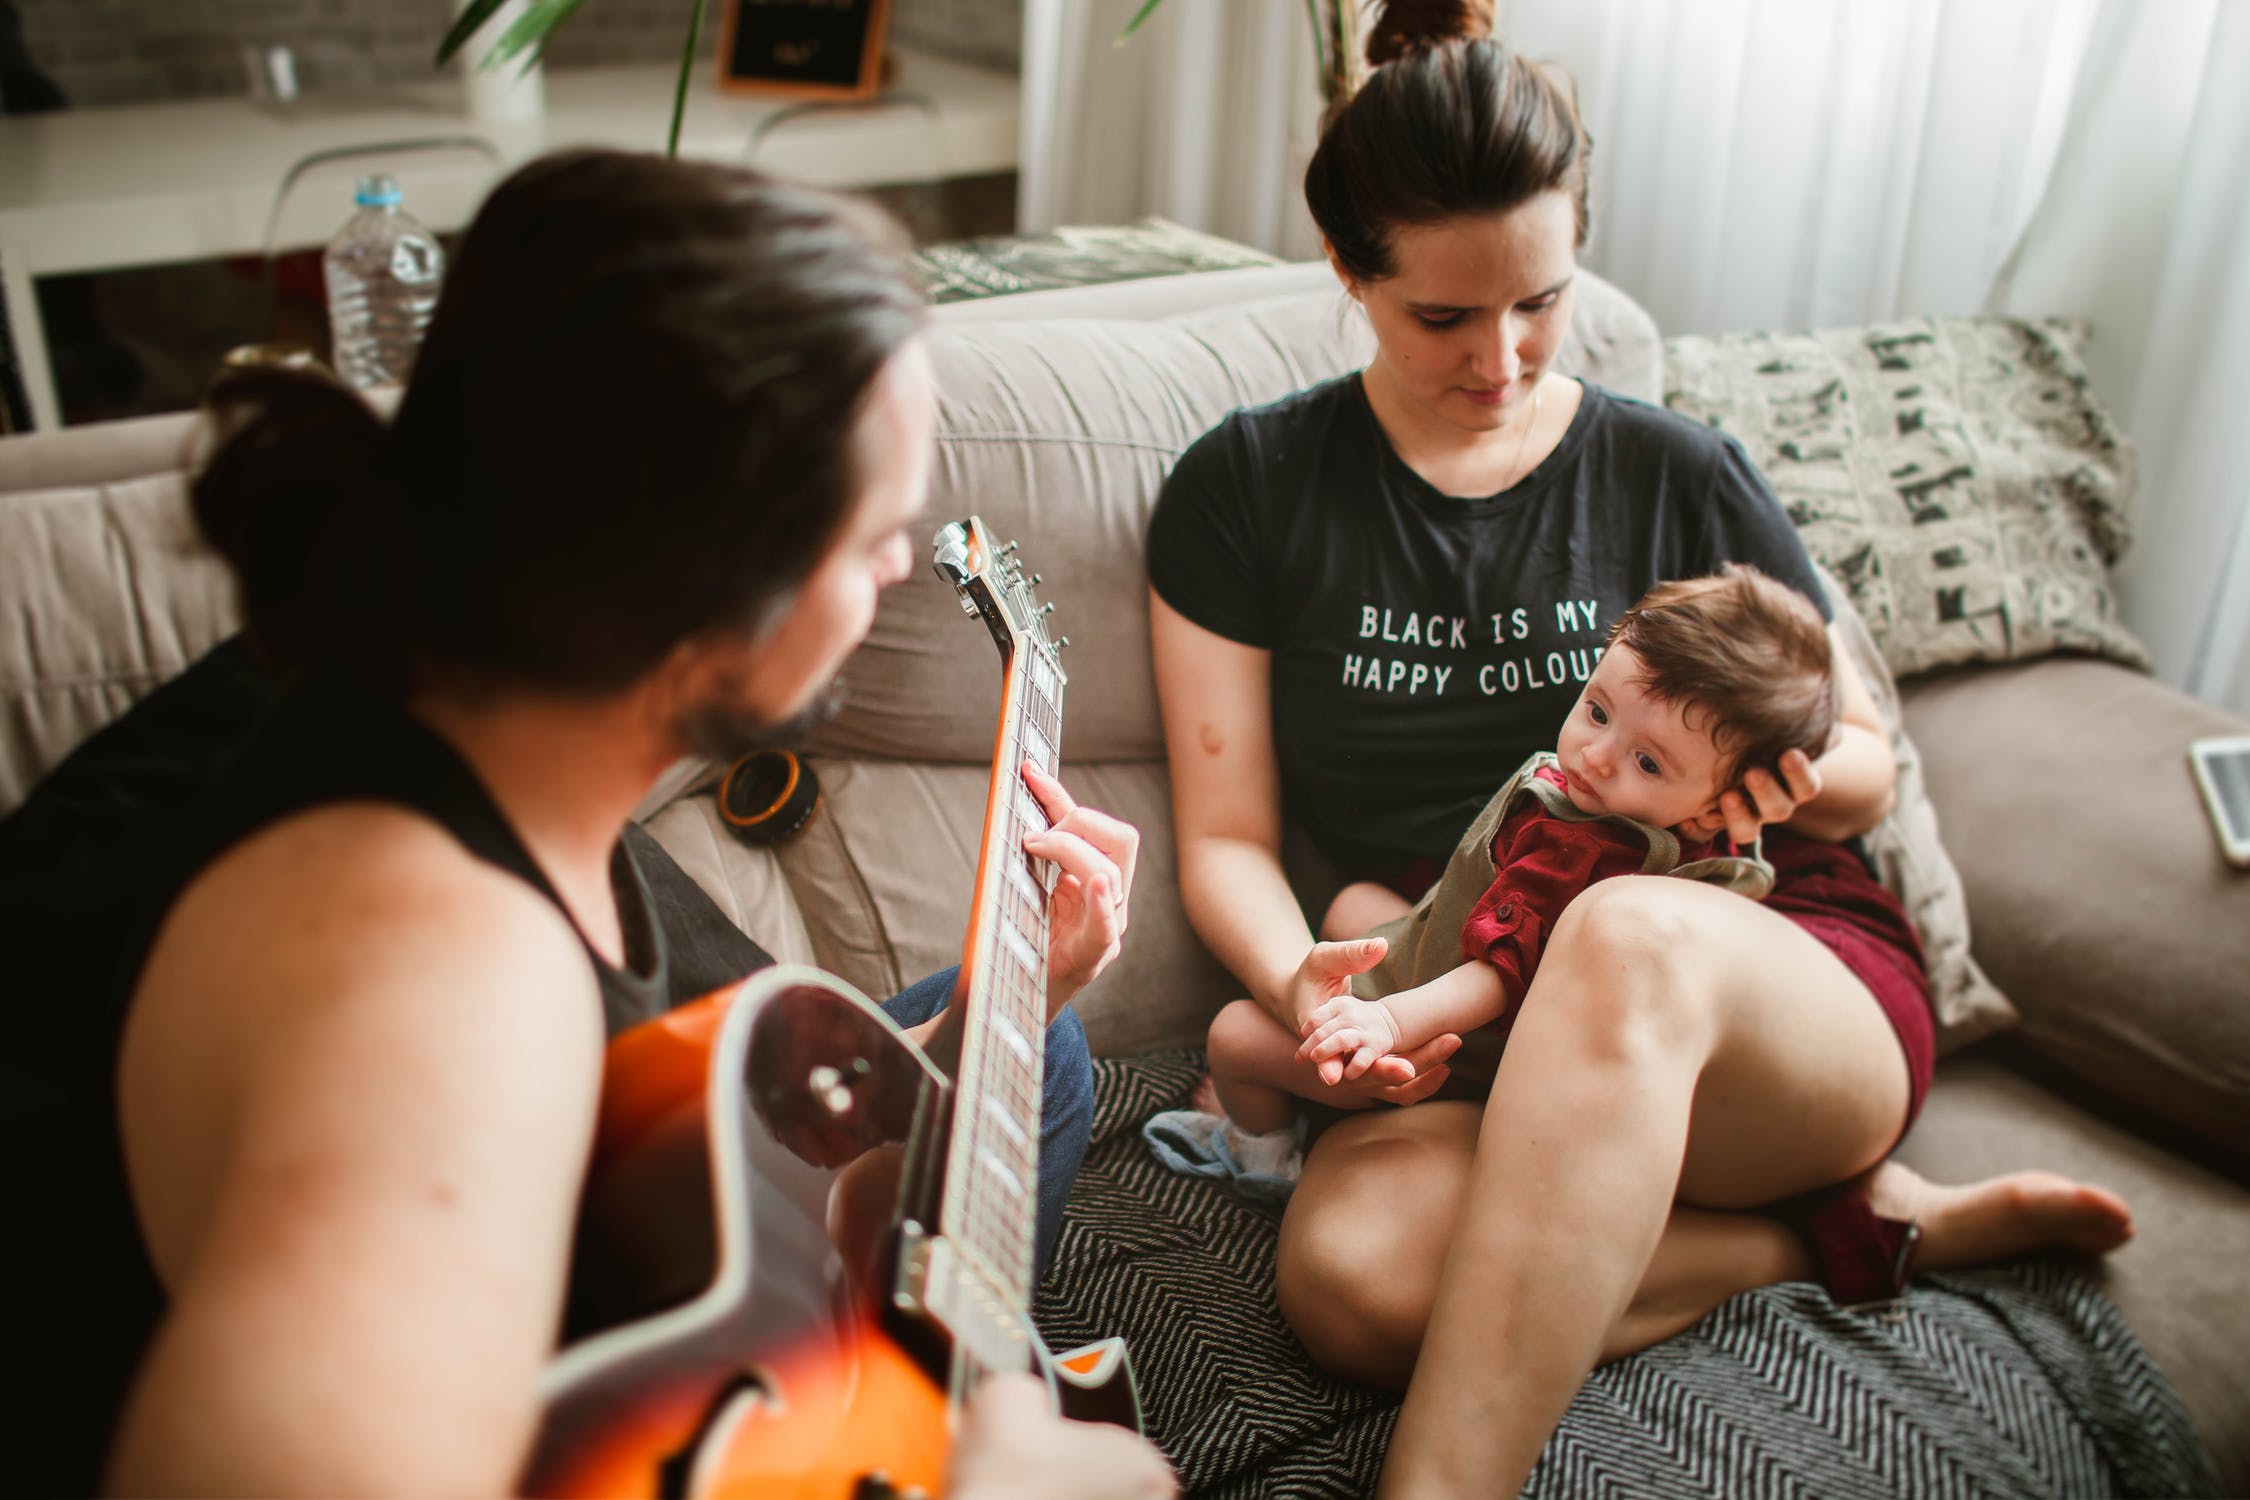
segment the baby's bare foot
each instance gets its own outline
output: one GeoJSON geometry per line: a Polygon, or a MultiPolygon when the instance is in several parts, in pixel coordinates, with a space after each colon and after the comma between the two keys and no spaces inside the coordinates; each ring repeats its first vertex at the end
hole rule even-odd
{"type": "Polygon", "coordinates": [[[1221,1114],[1226,1113],[1219,1099],[1214,1080],[1207,1072],[1197,1083],[1189,1096],[1188,1108],[1210,1114],[1221,1114]]]}
{"type": "Polygon", "coordinates": [[[2024,1171],[1960,1186],[1934,1185],[1898,1162],[1886,1162],[1871,1174],[1867,1188],[1870,1205],[1880,1216],[1918,1220],[1923,1230],[1915,1261],[1918,1269],[1932,1270],[1986,1264],[2030,1254],[2057,1251],[2099,1256],[2127,1242],[2135,1233],[2130,1210],[2115,1194],[2050,1172],[2024,1171]]]}

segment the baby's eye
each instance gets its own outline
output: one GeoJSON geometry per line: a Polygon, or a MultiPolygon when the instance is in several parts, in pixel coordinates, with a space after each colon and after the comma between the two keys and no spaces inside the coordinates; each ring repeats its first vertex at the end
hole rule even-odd
{"type": "Polygon", "coordinates": [[[1661,771],[1659,766],[1650,755],[1643,752],[1637,755],[1636,760],[1639,767],[1644,773],[1652,777],[1660,775],[1661,771]]]}
{"type": "Polygon", "coordinates": [[[1599,704],[1588,700],[1588,710],[1593,722],[1597,725],[1606,725],[1608,721],[1608,716],[1599,704]]]}

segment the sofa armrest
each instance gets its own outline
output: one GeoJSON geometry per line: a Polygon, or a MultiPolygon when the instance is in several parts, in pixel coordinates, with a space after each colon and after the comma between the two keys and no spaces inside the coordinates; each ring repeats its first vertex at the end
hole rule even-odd
{"type": "Polygon", "coordinates": [[[2127,669],[2098,660],[2056,657],[2023,664],[1969,669],[1911,683],[1903,693],[1907,724],[1924,752],[1929,788],[1965,886],[1978,961],[2021,1012],[2020,1046],[2085,1089],[2195,1136],[2231,1160],[2242,1154],[2250,1128],[2250,874],[2225,865],[2187,765],[2187,744],[2198,736],[2250,732],[2249,724],[2127,669]]]}

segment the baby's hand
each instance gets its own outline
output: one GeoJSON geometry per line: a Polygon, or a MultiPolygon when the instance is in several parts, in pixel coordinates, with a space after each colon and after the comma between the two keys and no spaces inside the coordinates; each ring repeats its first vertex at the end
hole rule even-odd
{"type": "Polygon", "coordinates": [[[1304,1040],[1296,1055],[1297,1061],[1314,1063],[1323,1084],[1333,1085],[1360,1077],[1379,1059],[1395,1051],[1400,1037],[1398,1024],[1390,1010],[1379,1001],[1368,1001],[1346,994],[1327,1000],[1308,1014],[1303,1024],[1304,1040]]]}

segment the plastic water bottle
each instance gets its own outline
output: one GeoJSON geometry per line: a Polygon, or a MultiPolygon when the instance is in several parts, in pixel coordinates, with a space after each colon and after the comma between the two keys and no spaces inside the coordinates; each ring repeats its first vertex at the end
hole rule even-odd
{"type": "Polygon", "coordinates": [[[324,271],[335,371],[356,388],[405,383],[438,298],[444,269],[444,251],[431,231],[399,208],[401,197],[396,181],[386,173],[362,176],[355,197],[359,209],[325,251],[324,271]]]}

